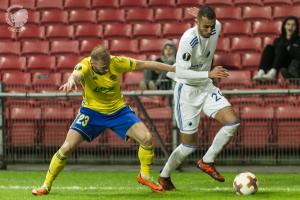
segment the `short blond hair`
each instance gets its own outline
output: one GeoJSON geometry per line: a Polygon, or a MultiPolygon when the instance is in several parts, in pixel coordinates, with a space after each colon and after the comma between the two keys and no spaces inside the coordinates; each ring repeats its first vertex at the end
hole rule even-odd
{"type": "Polygon", "coordinates": [[[104,62],[105,63],[110,63],[110,53],[107,47],[103,45],[99,45],[97,46],[92,50],[91,55],[91,59],[95,61],[99,61],[100,60],[104,62]]]}

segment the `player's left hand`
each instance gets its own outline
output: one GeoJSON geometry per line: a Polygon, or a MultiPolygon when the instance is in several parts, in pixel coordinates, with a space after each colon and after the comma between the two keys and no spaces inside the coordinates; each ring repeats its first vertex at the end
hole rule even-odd
{"type": "Polygon", "coordinates": [[[59,89],[60,90],[64,91],[62,92],[68,92],[66,93],[73,91],[71,90],[77,91],[77,87],[75,81],[71,79],[72,80],[68,80],[68,82],[62,85],[59,89]]]}

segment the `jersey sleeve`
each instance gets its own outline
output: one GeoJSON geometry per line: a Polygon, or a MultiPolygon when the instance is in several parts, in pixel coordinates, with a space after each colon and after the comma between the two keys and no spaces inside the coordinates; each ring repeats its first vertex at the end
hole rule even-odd
{"type": "Polygon", "coordinates": [[[112,60],[114,68],[115,71],[120,74],[126,72],[134,71],[136,68],[136,60],[128,57],[115,56],[117,57],[112,58],[112,60]]]}
{"type": "Polygon", "coordinates": [[[180,40],[179,45],[179,46],[176,57],[176,67],[179,67],[185,69],[189,69],[191,65],[191,62],[192,48],[189,42],[189,38],[187,34],[184,34],[180,40]]]}

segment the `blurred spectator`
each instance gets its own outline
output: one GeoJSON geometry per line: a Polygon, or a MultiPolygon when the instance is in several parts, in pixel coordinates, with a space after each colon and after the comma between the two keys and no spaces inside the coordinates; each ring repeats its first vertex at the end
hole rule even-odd
{"type": "MultiPolygon", "coordinates": [[[[164,90],[168,90],[172,88],[172,80],[170,79],[166,76],[166,72],[161,72],[149,70],[145,70],[144,73],[144,79],[140,84],[140,88],[144,90],[148,89],[153,90],[159,89],[164,90]]],[[[167,64],[173,65],[175,63],[176,59],[176,53],[177,51],[176,46],[174,42],[170,40],[167,40],[164,44],[162,48],[161,55],[161,57],[156,59],[155,61],[160,62],[167,64]]]]}
{"type": "Polygon", "coordinates": [[[275,80],[277,74],[280,70],[284,69],[285,72],[293,59],[299,59],[299,48],[300,44],[299,31],[299,23],[297,18],[293,16],[288,16],[284,21],[281,28],[281,33],[278,38],[275,39],[272,45],[268,45],[264,48],[261,59],[259,69],[255,76],[252,78],[255,80],[275,80]]]}

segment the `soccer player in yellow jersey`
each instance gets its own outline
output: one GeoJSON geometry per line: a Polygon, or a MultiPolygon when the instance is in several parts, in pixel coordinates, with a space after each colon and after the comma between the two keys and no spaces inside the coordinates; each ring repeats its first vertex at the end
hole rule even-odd
{"type": "Polygon", "coordinates": [[[54,155],[51,161],[44,183],[41,188],[32,190],[32,195],[45,195],[49,193],[54,180],[63,169],[69,156],[83,140],[91,141],[107,128],[111,128],[116,133],[125,140],[132,138],[140,144],[138,152],[138,156],[141,165],[137,180],[141,184],[148,186],[153,192],[163,192],[163,188],[153,180],[150,173],[150,169],[154,155],[152,143],[152,138],[151,134],[144,124],[124,102],[120,89],[120,81],[122,73],[142,69],[146,69],[166,71],[175,71],[175,67],[168,65],[152,61],[141,61],[125,57],[111,56],[109,50],[105,47],[101,45],[92,50],[90,57],[86,57],[77,65],[66,83],[61,86],[60,90],[67,92],[77,89],[77,85],[81,84],[84,89],[83,95],[83,99],[80,111],[69,130],[65,141],[58,151],[54,155]]]}

